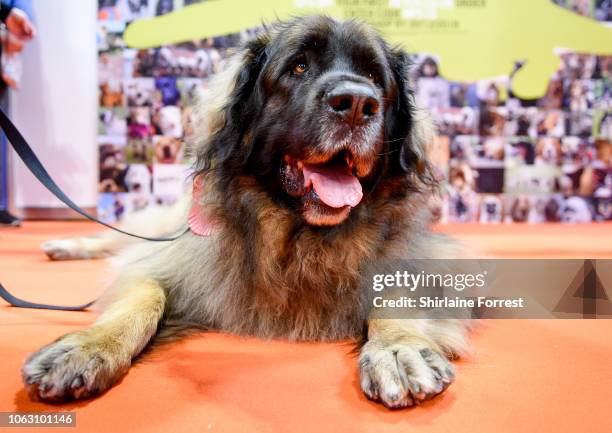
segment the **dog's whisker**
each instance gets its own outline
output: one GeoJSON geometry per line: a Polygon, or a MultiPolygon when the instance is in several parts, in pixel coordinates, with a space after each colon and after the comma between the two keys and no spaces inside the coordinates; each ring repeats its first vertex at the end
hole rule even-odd
{"type": "Polygon", "coordinates": [[[377,154],[378,156],[382,156],[389,155],[394,153],[399,152],[399,149],[394,149],[386,152],[382,152],[377,154]]]}

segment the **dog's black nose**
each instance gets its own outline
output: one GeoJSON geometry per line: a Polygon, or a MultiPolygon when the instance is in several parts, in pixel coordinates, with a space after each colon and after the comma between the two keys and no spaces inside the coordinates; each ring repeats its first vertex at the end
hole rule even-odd
{"type": "Polygon", "coordinates": [[[379,111],[380,103],[374,91],[371,86],[351,81],[342,81],[334,86],[327,96],[327,101],[332,111],[341,115],[344,121],[352,125],[356,125],[364,123],[372,117],[379,111]]]}

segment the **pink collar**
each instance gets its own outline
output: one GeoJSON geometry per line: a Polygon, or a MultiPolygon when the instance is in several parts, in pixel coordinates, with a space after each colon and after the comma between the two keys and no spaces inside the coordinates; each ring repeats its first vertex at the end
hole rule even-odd
{"type": "Polygon", "coordinates": [[[217,225],[213,218],[207,213],[205,207],[200,202],[202,195],[202,177],[196,177],[193,182],[192,197],[192,204],[188,216],[188,224],[191,231],[196,235],[204,237],[209,236],[214,232],[217,227],[217,225]]]}

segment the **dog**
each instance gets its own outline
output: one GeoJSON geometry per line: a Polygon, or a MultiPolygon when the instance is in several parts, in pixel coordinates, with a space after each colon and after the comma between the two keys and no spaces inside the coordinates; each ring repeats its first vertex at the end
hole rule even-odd
{"type": "Polygon", "coordinates": [[[545,96],[538,101],[538,106],[545,109],[560,109],[563,107],[564,95],[564,89],[563,80],[558,78],[550,80],[545,96]]]}
{"type": "Polygon", "coordinates": [[[530,202],[528,196],[519,196],[512,199],[509,204],[509,211],[506,216],[505,222],[527,222],[530,212],[530,202]]]}
{"type": "Polygon", "coordinates": [[[113,144],[103,144],[99,146],[99,165],[100,169],[99,174],[99,192],[123,192],[127,191],[127,187],[125,183],[125,178],[128,168],[123,158],[121,150],[113,144]]]}
{"type": "Polygon", "coordinates": [[[538,136],[545,136],[560,137],[564,135],[564,119],[562,113],[558,111],[543,111],[539,113],[539,121],[536,121],[537,126],[536,129],[538,136]]]}
{"type": "Polygon", "coordinates": [[[536,149],[535,165],[556,165],[560,164],[562,155],[561,146],[559,139],[548,137],[543,137],[538,140],[535,151],[536,149]]]}
{"type": "Polygon", "coordinates": [[[165,106],[160,108],[156,115],[156,121],[158,132],[162,135],[170,137],[179,138],[183,137],[183,118],[180,107],[174,106],[165,106]]]}
{"type": "Polygon", "coordinates": [[[151,14],[151,7],[148,0],[124,0],[119,4],[123,6],[123,13],[124,11],[123,19],[126,21],[132,21],[149,17],[151,14]]]}
{"type": "Polygon", "coordinates": [[[489,160],[502,161],[504,160],[505,141],[500,137],[492,137],[484,140],[483,145],[483,157],[489,160]]]}
{"type": "Polygon", "coordinates": [[[151,124],[149,107],[133,107],[130,111],[130,117],[128,121],[128,135],[130,139],[144,140],[153,135],[154,129],[151,124]]]}
{"type": "Polygon", "coordinates": [[[110,108],[118,107],[122,107],[123,103],[124,97],[119,84],[110,82],[100,83],[99,89],[100,101],[100,106],[110,108]]]}
{"type": "Polygon", "coordinates": [[[100,111],[99,118],[102,126],[106,135],[117,136],[121,136],[126,134],[127,130],[127,124],[125,118],[122,118],[117,111],[110,109],[100,111]]]}
{"type": "Polygon", "coordinates": [[[125,183],[130,196],[134,210],[137,211],[145,209],[149,202],[152,191],[151,190],[152,177],[148,167],[143,164],[130,164],[125,177],[125,183]]]}
{"type": "Polygon", "coordinates": [[[158,77],[155,82],[155,86],[161,98],[163,105],[177,105],[179,102],[181,97],[180,92],[177,86],[176,77],[158,77]]]}
{"type": "Polygon", "coordinates": [[[499,113],[491,108],[484,108],[480,110],[479,125],[479,129],[480,135],[489,137],[490,136],[502,136],[504,130],[505,124],[505,120],[504,116],[499,113]]]}
{"type": "Polygon", "coordinates": [[[128,167],[125,177],[125,183],[129,192],[151,194],[151,174],[145,164],[130,164],[128,167]]]}
{"type": "Polygon", "coordinates": [[[129,107],[142,107],[152,105],[153,101],[154,87],[151,79],[145,79],[136,79],[126,82],[125,87],[125,92],[129,107]]]}
{"type": "Polygon", "coordinates": [[[574,196],[566,199],[560,210],[560,221],[563,223],[587,223],[593,221],[593,216],[591,208],[585,199],[581,197],[574,196]]]}
{"type": "Polygon", "coordinates": [[[501,199],[499,197],[491,195],[487,195],[482,197],[480,205],[480,210],[479,223],[502,223],[502,211],[503,207],[501,199]]]}
{"type": "Polygon", "coordinates": [[[449,212],[453,220],[459,222],[469,222],[473,220],[474,216],[474,209],[476,205],[474,202],[476,198],[475,190],[476,184],[476,174],[466,161],[452,161],[449,172],[449,183],[448,187],[449,203],[450,207],[449,212]]]}
{"type": "Polygon", "coordinates": [[[159,16],[167,14],[173,11],[174,7],[173,2],[173,0],[159,0],[155,12],[156,15],[159,16]]]}
{"type": "Polygon", "coordinates": [[[181,161],[181,147],[182,149],[181,141],[175,138],[167,136],[154,136],[155,150],[155,163],[171,164],[180,163],[181,161]]]}
{"type": "Polygon", "coordinates": [[[128,140],[128,143],[126,149],[126,154],[131,156],[131,161],[127,162],[148,163],[148,143],[146,139],[137,138],[128,140]]]}
{"type": "MultiPolygon", "coordinates": [[[[367,397],[391,408],[409,407],[443,392],[454,379],[454,369],[449,360],[468,351],[469,321],[450,319],[380,319],[369,316],[360,287],[364,266],[377,261],[466,257],[462,246],[429,231],[428,199],[436,185],[424,152],[432,131],[415,105],[408,79],[408,54],[387,44],[371,27],[356,21],[338,21],[322,16],[305,16],[274,25],[242,47],[214,79],[207,102],[199,104],[201,112],[191,151],[195,158],[193,197],[188,200],[195,228],[168,244],[135,244],[124,253],[119,274],[106,299],[106,309],[92,327],[63,336],[28,357],[21,372],[30,397],[54,402],[91,397],[108,389],[128,371],[133,360],[156,338],[194,326],[239,335],[295,341],[327,341],[365,338],[359,353],[360,387],[367,397]]],[[[73,240],[63,251],[70,257],[97,257],[114,252],[113,236],[73,240]]],[[[131,222],[145,233],[154,221],[166,230],[183,230],[188,210],[164,217],[140,216],[131,222]]],[[[45,248],[53,256],[52,245],[45,248]]]]}

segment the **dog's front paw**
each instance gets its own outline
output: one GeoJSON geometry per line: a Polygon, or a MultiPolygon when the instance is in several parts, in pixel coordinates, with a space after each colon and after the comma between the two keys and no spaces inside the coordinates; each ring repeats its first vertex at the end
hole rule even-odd
{"type": "Polygon", "coordinates": [[[104,342],[83,334],[70,334],[42,348],[27,359],[22,368],[22,378],[29,395],[34,400],[44,400],[54,402],[59,402],[90,397],[107,389],[127,371],[129,363],[121,362],[118,357],[108,351],[108,342],[104,342]]]}
{"type": "Polygon", "coordinates": [[[412,406],[443,392],[454,379],[454,368],[444,355],[438,352],[424,343],[413,342],[409,343],[386,344],[371,340],[366,343],[362,349],[359,362],[361,381],[361,388],[368,398],[381,402],[389,408],[398,408],[412,406]]]}

